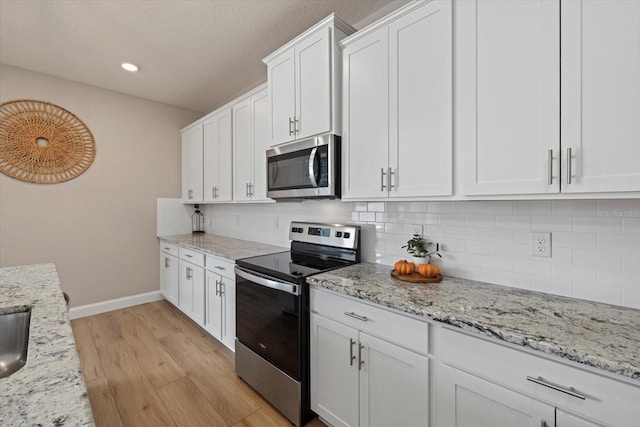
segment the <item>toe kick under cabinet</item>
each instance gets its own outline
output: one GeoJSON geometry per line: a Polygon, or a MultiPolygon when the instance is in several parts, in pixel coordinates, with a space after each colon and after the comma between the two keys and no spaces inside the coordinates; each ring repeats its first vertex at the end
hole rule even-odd
{"type": "Polygon", "coordinates": [[[334,427],[375,426],[429,426],[429,324],[376,307],[313,288],[310,301],[311,313],[310,317],[311,407],[322,419],[334,427]]]}

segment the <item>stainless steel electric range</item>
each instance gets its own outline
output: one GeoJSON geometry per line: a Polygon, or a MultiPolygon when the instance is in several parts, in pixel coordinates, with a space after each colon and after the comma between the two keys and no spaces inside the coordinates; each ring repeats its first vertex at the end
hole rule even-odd
{"type": "Polygon", "coordinates": [[[309,292],[305,277],[360,262],[360,227],[351,225],[292,222],[289,231],[291,246],[290,251],[236,260],[236,346],[235,365],[236,373],[296,425],[301,426],[314,416],[310,409],[309,384],[309,292]]]}

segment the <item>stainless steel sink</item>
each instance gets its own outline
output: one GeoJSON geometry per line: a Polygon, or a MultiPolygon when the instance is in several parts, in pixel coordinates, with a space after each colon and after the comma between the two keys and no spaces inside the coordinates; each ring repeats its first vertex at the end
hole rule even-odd
{"type": "Polygon", "coordinates": [[[8,377],[23,367],[26,363],[29,338],[29,330],[31,314],[30,308],[23,309],[4,314],[0,314],[0,378],[8,377]]]}

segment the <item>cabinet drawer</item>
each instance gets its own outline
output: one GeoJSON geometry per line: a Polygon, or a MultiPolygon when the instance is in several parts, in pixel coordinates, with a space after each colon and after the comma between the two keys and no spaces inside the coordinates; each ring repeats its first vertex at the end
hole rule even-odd
{"type": "Polygon", "coordinates": [[[179,257],[184,260],[188,262],[199,266],[204,267],[205,263],[205,254],[192,250],[180,247],[179,250],[179,257]]]}
{"type": "Polygon", "coordinates": [[[378,337],[406,348],[427,355],[429,351],[429,324],[380,308],[346,298],[320,290],[312,288],[311,293],[310,306],[312,311],[319,314],[372,335],[378,337]]]}
{"type": "Polygon", "coordinates": [[[162,241],[160,241],[160,250],[165,253],[173,255],[177,257],[179,254],[179,248],[177,245],[169,243],[162,241]]]}
{"type": "Polygon", "coordinates": [[[235,263],[224,259],[209,255],[206,255],[206,269],[231,279],[235,279],[235,275],[234,270],[235,263]]]}
{"type": "Polygon", "coordinates": [[[441,362],[472,373],[508,388],[528,395],[553,405],[613,426],[630,426],[640,418],[640,410],[638,406],[640,399],[640,383],[636,386],[569,365],[506,346],[442,327],[439,351],[441,362]],[[584,400],[531,381],[526,377],[536,378],[541,377],[545,382],[566,388],[573,387],[576,393],[585,397],[584,400]]]}

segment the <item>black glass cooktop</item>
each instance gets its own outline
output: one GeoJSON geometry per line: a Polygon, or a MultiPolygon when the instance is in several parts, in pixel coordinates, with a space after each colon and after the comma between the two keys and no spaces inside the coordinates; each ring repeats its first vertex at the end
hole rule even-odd
{"type": "Polygon", "coordinates": [[[247,258],[237,260],[237,265],[244,268],[267,275],[289,281],[300,282],[304,281],[305,277],[347,265],[352,263],[342,260],[338,260],[319,256],[286,251],[277,253],[247,258]]]}

